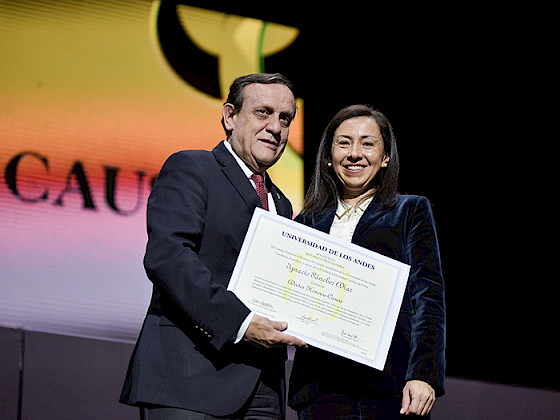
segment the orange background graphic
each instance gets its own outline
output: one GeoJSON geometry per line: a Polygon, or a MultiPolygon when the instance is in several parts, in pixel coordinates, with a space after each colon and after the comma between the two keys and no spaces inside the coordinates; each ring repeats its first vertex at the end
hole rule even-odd
{"type": "MultiPolygon", "coordinates": [[[[140,326],[151,288],[141,268],[145,242],[145,205],[153,179],[168,155],[182,149],[212,149],[225,136],[220,122],[223,99],[212,97],[191,86],[173,71],[160,49],[156,24],[159,1],[102,1],[42,2],[28,1],[0,2],[0,92],[1,172],[0,195],[1,262],[3,270],[0,292],[0,325],[81,335],[128,339],[134,338],[140,326]]],[[[273,53],[296,38],[299,30],[257,20],[181,6],[178,12],[186,32],[208,53],[218,57],[220,84],[228,86],[238,75],[261,71],[259,54],[273,53]],[[237,47],[236,57],[226,56],[220,49],[220,40],[228,39],[227,51],[237,47]],[[223,21],[230,22],[229,26],[219,25],[223,21]]],[[[302,207],[303,194],[303,101],[298,99],[298,114],[291,128],[289,147],[280,162],[268,172],[293,203],[296,212],[302,207]]]]}

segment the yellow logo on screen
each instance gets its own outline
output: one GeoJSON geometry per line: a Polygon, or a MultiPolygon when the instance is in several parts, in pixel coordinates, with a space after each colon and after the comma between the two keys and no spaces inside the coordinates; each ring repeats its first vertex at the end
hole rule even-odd
{"type": "Polygon", "coordinates": [[[242,75],[267,71],[265,64],[265,59],[283,50],[293,43],[300,31],[296,28],[245,17],[192,7],[173,1],[156,1],[154,5],[155,21],[159,46],[165,58],[174,71],[190,85],[202,92],[216,98],[221,99],[226,97],[229,87],[235,78],[242,75]]]}

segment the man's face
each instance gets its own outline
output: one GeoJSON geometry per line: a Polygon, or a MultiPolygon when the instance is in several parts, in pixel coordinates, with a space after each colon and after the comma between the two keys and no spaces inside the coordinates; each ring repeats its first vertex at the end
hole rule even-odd
{"type": "Polygon", "coordinates": [[[259,84],[255,83],[244,87],[244,99],[242,107],[237,113],[233,115],[233,105],[225,104],[223,108],[224,125],[226,129],[231,130],[229,141],[234,151],[247,165],[253,172],[263,172],[277,162],[284,150],[288,140],[289,127],[294,116],[295,103],[291,90],[283,84],[259,84]]]}

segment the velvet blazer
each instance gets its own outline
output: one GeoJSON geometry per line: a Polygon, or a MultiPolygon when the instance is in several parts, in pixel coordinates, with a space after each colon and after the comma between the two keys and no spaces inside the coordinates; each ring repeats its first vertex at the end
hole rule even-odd
{"type": "MultiPolygon", "coordinates": [[[[263,369],[274,370],[283,378],[286,348],[264,349],[242,342],[234,344],[237,332],[250,311],[227,287],[255,208],[262,206],[254,188],[222,141],[213,151],[182,151],[170,156],[161,169],[148,200],[147,213],[148,241],[144,261],[146,273],[153,286],[151,302],[130,362],[120,401],[132,405],[158,405],[199,411],[215,416],[228,415],[238,410],[249,398],[263,369]]],[[[267,188],[272,194],[278,214],[291,219],[293,212],[290,202],[268,178],[267,188]]]]}
{"type": "MultiPolygon", "coordinates": [[[[427,382],[435,389],[437,395],[444,394],[445,362],[445,309],[444,286],[434,220],[429,200],[420,196],[400,195],[395,207],[383,209],[374,198],[358,222],[352,238],[353,243],[410,265],[410,272],[401,308],[384,369],[380,371],[313,347],[296,350],[289,388],[289,403],[296,410],[312,399],[319,389],[329,392],[365,395],[374,390],[402,393],[406,381],[415,379],[427,382]]],[[[300,214],[295,220],[304,224],[328,233],[335,217],[336,205],[317,214],[300,214]]]]}

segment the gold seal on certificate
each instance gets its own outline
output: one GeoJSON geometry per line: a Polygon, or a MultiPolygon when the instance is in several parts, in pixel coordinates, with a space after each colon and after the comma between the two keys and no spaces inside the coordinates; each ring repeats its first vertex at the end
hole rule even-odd
{"type": "Polygon", "coordinates": [[[288,333],[301,339],[311,345],[378,369],[383,369],[398,316],[409,273],[410,266],[290,220],[256,208],[228,287],[240,299],[255,313],[273,320],[288,321],[288,333]]]}

